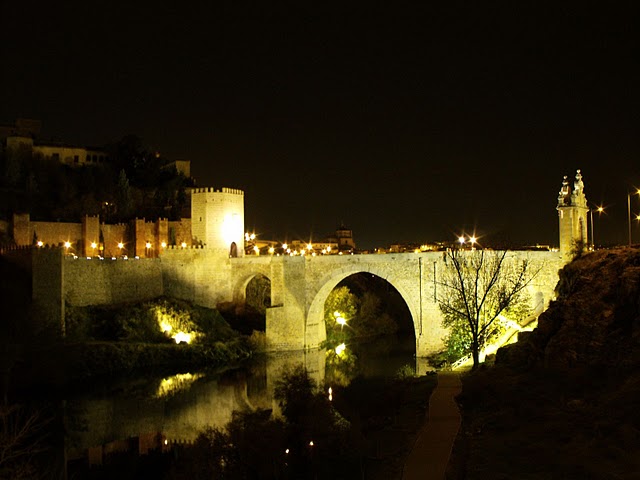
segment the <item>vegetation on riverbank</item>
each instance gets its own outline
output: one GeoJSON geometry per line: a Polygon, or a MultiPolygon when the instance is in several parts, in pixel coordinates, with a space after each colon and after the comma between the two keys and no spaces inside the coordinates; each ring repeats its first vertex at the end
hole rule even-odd
{"type": "Polygon", "coordinates": [[[459,398],[464,421],[457,439],[448,479],[518,478],[522,479],[547,478],[635,478],[640,470],[640,412],[637,408],[640,395],[640,250],[635,248],[595,252],[578,258],[561,270],[557,293],[558,297],[541,316],[537,330],[521,337],[519,342],[499,350],[494,366],[486,366],[463,378],[463,390],[459,398]]]}
{"type": "Polygon", "coordinates": [[[221,366],[238,364],[252,355],[253,347],[249,338],[232,329],[217,311],[174,299],[162,298],[153,301],[115,306],[66,307],[66,336],[63,341],[40,342],[23,349],[21,353],[22,360],[14,366],[13,389],[19,389],[41,384],[61,385],[102,376],[147,369],[176,369],[186,367],[221,366]]]}

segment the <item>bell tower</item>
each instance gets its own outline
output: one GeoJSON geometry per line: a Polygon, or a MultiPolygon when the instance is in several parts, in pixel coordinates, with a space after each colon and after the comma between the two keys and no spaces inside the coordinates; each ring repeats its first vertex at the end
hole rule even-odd
{"type": "Polygon", "coordinates": [[[584,185],[582,178],[581,171],[577,170],[572,190],[566,176],[564,177],[561,189],[559,193],[557,209],[559,217],[559,241],[562,258],[565,263],[569,262],[574,258],[576,254],[586,251],[588,246],[587,221],[588,206],[586,197],[584,193],[584,185]]]}

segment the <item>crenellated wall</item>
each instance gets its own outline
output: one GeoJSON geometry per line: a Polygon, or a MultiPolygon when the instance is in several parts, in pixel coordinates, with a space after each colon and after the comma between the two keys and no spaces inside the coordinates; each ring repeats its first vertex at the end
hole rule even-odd
{"type": "Polygon", "coordinates": [[[30,246],[39,241],[48,246],[60,246],[69,241],[70,245],[66,252],[71,255],[86,256],[120,257],[124,256],[146,258],[157,258],[165,247],[172,244],[192,246],[191,219],[182,219],[178,221],[169,221],[165,218],[150,222],[143,219],[136,219],[126,224],[101,224],[98,216],[85,216],[80,223],[31,221],[29,214],[14,214],[11,229],[16,246],[30,246]],[[147,241],[151,246],[147,249],[147,241]],[[123,247],[118,247],[121,242],[123,247]]]}

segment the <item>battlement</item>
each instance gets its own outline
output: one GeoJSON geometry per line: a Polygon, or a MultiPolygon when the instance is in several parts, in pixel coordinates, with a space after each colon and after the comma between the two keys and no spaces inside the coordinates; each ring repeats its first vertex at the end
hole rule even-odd
{"type": "Polygon", "coordinates": [[[244,196],[244,191],[239,189],[223,187],[221,189],[217,189],[213,187],[205,187],[201,188],[196,188],[192,189],[192,194],[213,193],[225,193],[237,195],[244,196]]]}
{"type": "Polygon", "coordinates": [[[195,245],[188,245],[184,247],[180,245],[169,245],[164,249],[167,250],[200,250],[204,248],[202,245],[197,244],[195,245]]]}

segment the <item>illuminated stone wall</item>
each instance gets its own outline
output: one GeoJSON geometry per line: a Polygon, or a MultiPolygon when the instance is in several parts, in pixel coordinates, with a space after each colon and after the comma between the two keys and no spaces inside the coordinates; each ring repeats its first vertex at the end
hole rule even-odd
{"type": "Polygon", "coordinates": [[[103,256],[106,258],[117,257],[125,254],[133,257],[133,245],[128,242],[129,235],[128,232],[128,226],[125,224],[102,224],[101,229],[103,241],[103,256]],[[124,243],[124,247],[122,250],[117,246],[120,242],[124,243]]]}
{"type": "Polygon", "coordinates": [[[51,332],[57,332],[63,335],[65,330],[64,323],[65,310],[64,293],[64,282],[65,278],[63,264],[63,250],[59,248],[35,248],[30,251],[32,266],[32,293],[34,316],[40,324],[52,327],[51,332]]]}
{"type": "Polygon", "coordinates": [[[114,304],[152,299],[163,295],[162,273],[160,261],[156,259],[146,259],[112,260],[108,258],[102,261],[96,258],[88,259],[84,257],[74,258],[65,255],[62,262],[63,274],[64,299],[69,305],[80,306],[114,304]]]}
{"type": "MultiPolygon", "coordinates": [[[[169,221],[167,227],[171,234],[168,233],[168,238],[175,241],[175,245],[180,246],[184,242],[188,246],[193,246],[191,227],[191,219],[187,218],[184,218],[179,221],[169,221]],[[174,237],[173,239],[170,237],[174,237]]],[[[173,244],[169,240],[168,245],[173,244]]]]}
{"type": "Polygon", "coordinates": [[[178,247],[171,247],[164,250],[161,257],[164,289],[166,295],[194,302],[200,305],[215,308],[219,303],[232,301],[232,277],[230,261],[227,255],[221,256],[217,251],[199,247],[184,248],[178,247]]]}
{"type": "Polygon", "coordinates": [[[94,256],[117,257],[126,255],[130,257],[154,258],[161,254],[162,243],[171,244],[170,231],[177,245],[185,244],[191,247],[191,219],[183,219],[169,222],[166,218],[149,223],[144,219],[136,219],[129,224],[100,224],[99,216],[85,216],[81,223],[47,222],[31,222],[29,214],[14,214],[11,231],[17,246],[28,246],[34,244],[34,235],[47,246],[59,246],[68,241],[72,244],[67,253],[82,256],[94,256]],[[145,248],[148,240],[152,244],[150,249],[145,248]],[[121,250],[117,245],[121,242],[125,245],[121,250]],[[91,247],[94,242],[96,247],[91,247]]]}

